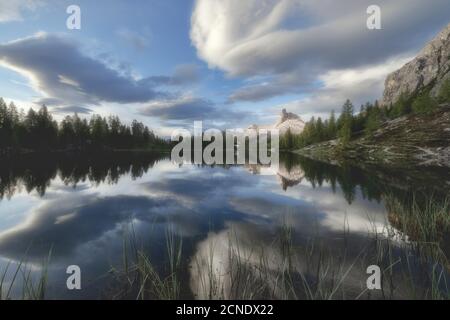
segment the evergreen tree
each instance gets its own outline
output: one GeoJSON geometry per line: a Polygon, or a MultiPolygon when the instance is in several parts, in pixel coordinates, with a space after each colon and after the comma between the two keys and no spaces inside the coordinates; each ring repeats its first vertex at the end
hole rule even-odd
{"type": "Polygon", "coordinates": [[[437,107],[437,103],[435,99],[432,98],[428,92],[426,92],[416,97],[416,98],[413,103],[412,106],[414,113],[421,114],[426,114],[431,112],[437,107]]]}
{"type": "Polygon", "coordinates": [[[8,147],[10,145],[11,141],[11,125],[8,112],[8,108],[6,103],[1,97],[0,100],[0,149],[4,149],[8,147]]]}
{"type": "Polygon", "coordinates": [[[370,108],[367,112],[367,116],[365,124],[365,130],[364,128],[365,134],[366,136],[370,136],[379,128],[381,121],[380,111],[378,107],[372,107],[374,108],[370,108]]]}
{"type": "Polygon", "coordinates": [[[117,116],[112,116],[107,119],[98,115],[93,115],[89,120],[79,117],[76,113],[72,116],[66,116],[59,124],[55,121],[45,105],[37,111],[30,109],[25,116],[23,109],[19,112],[16,106],[12,103],[8,106],[2,98],[0,98],[0,154],[15,148],[24,148],[32,150],[73,149],[84,149],[88,148],[96,150],[106,147],[116,149],[160,147],[165,147],[170,144],[158,137],[146,126],[142,123],[134,120],[130,126],[123,124],[117,116]]]}
{"type": "Polygon", "coordinates": [[[93,115],[90,120],[89,123],[90,130],[91,142],[93,146],[105,146],[107,142],[108,134],[108,125],[106,119],[101,117],[100,115],[93,115]]]}
{"type": "Polygon", "coordinates": [[[59,139],[59,144],[60,148],[72,148],[75,144],[75,135],[74,122],[72,117],[70,116],[66,116],[62,121],[60,125],[59,133],[58,137],[59,139]]]}
{"type": "Polygon", "coordinates": [[[407,94],[403,93],[402,93],[397,100],[393,105],[390,112],[390,117],[393,118],[399,117],[407,114],[411,112],[411,108],[409,103],[407,94]]]}
{"type": "Polygon", "coordinates": [[[353,105],[349,99],[347,99],[342,108],[341,116],[340,116],[339,120],[340,126],[339,131],[339,135],[340,141],[342,145],[347,145],[351,138],[353,122],[353,105]]]}
{"type": "Polygon", "coordinates": [[[315,135],[315,142],[319,142],[325,140],[326,136],[325,135],[325,127],[321,118],[322,117],[318,117],[315,129],[316,130],[315,135]]]}
{"type": "Polygon", "coordinates": [[[337,134],[337,126],[336,121],[335,112],[336,111],[332,110],[330,116],[328,126],[328,138],[331,139],[335,139],[337,134]]]}
{"type": "Polygon", "coordinates": [[[438,100],[439,104],[440,103],[450,102],[450,77],[443,82],[443,83],[439,91],[438,100]]]}

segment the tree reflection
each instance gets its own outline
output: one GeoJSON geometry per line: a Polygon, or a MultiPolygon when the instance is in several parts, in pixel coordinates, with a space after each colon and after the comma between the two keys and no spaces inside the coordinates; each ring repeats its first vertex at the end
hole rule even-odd
{"type": "Polygon", "coordinates": [[[74,187],[87,180],[98,185],[103,183],[116,184],[122,175],[129,175],[134,179],[141,177],[160,160],[167,158],[167,154],[143,152],[112,152],[110,153],[103,153],[86,155],[82,154],[72,155],[55,153],[47,154],[29,154],[18,157],[13,157],[0,160],[0,199],[6,198],[10,199],[15,193],[24,189],[29,193],[35,191],[41,196],[45,195],[46,190],[50,185],[51,181],[57,178],[61,179],[66,185],[74,187]]]}
{"type": "Polygon", "coordinates": [[[325,183],[329,184],[335,193],[338,185],[343,193],[346,200],[350,204],[354,201],[357,192],[360,192],[363,198],[380,202],[387,194],[396,196],[401,199],[409,198],[414,194],[418,201],[421,198],[428,199],[432,194],[435,200],[446,198],[450,193],[450,172],[441,168],[394,168],[374,166],[366,168],[359,167],[349,164],[345,164],[335,165],[323,162],[313,160],[290,153],[280,154],[280,164],[284,165],[288,172],[295,172],[299,166],[304,171],[304,177],[314,188],[324,186],[325,183]]]}

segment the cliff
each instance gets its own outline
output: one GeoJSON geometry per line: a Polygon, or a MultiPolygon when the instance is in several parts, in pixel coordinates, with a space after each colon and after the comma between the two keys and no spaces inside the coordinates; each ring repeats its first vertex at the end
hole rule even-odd
{"type": "Polygon", "coordinates": [[[395,103],[402,93],[408,96],[414,95],[419,93],[425,89],[429,89],[432,96],[437,96],[440,88],[444,81],[450,77],[450,24],[448,24],[441,32],[422,49],[415,59],[409,62],[401,68],[393,73],[389,74],[385,82],[385,89],[383,94],[382,105],[387,106],[395,103]]]}

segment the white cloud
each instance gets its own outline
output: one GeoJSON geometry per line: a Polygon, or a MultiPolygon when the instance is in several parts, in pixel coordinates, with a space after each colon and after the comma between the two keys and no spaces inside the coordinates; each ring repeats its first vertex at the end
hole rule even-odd
{"type": "Polygon", "coordinates": [[[199,57],[208,63],[209,67],[223,70],[230,76],[239,76],[247,78],[269,77],[271,81],[262,83],[257,82],[238,90],[230,96],[230,101],[258,101],[287,93],[300,93],[317,81],[317,77],[331,70],[359,68],[363,66],[382,63],[394,56],[420,48],[428,38],[448,22],[450,7],[447,0],[399,0],[394,2],[389,0],[379,0],[378,4],[382,11],[382,30],[373,31],[366,28],[367,8],[373,2],[369,0],[352,0],[342,1],[328,0],[318,1],[296,0],[232,0],[228,1],[214,0],[197,0],[191,19],[191,39],[199,57]]]}
{"type": "Polygon", "coordinates": [[[23,11],[28,10],[35,10],[44,4],[42,0],[2,0],[0,3],[0,23],[12,21],[20,21],[24,18],[22,17],[23,11]]]}
{"type": "Polygon", "coordinates": [[[355,105],[355,109],[358,109],[359,105],[368,101],[372,102],[381,96],[383,89],[384,80],[389,73],[399,68],[411,59],[411,57],[400,56],[389,60],[384,63],[352,69],[336,70],[331,70],[318,77],[323,84],[322,87],[303,98],[289,103],[282,106],[277,106],[276,109],[283,107],[300,114],[309,116],[322,116],[327,115],[332,110],[339,112],[342,105],[346,99],[352,100],[355,105]]]}
{"type": "Polygon", "coordinates": [[[207,121],[208,123],[218,121],[228,121],[235,123],[246,118],[249,114],[249,112],[237,111],[230,108],[225,108],[215,105],[212,101],[194,96],[189,93],[170,99],[156,100],[149,103],[144,107],[140,109],[140,114],[145,116],[154,117],[167,121],[187,124],[191,125],[193,121],[207,121]]]}
{"type": "Polygon", "coordinates": [[[398,57],[400,58],[393,59],[381,64],[360,68],[354,69],[332,70],[321,76],[318,78],[325,83],[325,87],[329,89],[338,89],[347,87],[357,85],[363,82],[376,80],[374,81],[385,79],[386,75],[402,66],[412,59],[414,57],[398,57]]]}
{"type": "Polygon", "coordinates": [[[166,96],[166,94],[155,90],[154,86],[150,85],[148,79],[135,79],[129,76],[124,76],[118,71],[98,60],[88,56],[84,55],[78,44],[68,37],[43,33],[9,42],[5,44],[0,44],[0,65],[18,72],[28,78],[33,87],[45,99],[50,98],[55,105],[97,105],[103,102],[131,103],[136,102],[145,102],[166,96]]]}
{"type": "Polygon", "coordinates": [[[238,0],[225,1],[207,0],[198,0],[191,19],[191,38],[201,58],[208,62],[211,67],[218,67],[234,75],[249,73],[253,73],[252,66],[252,61],[257,62],[270,59],[273,55],[284,55],[283,50],[271,50],[272,46],[267,47],[266,43],[272,41],[283,42],[283,35],[277,32],[284,18],[299,1],[277,0],[249,0],[244,3],[238,0]],[[246,65],[245,60],[251,63],[246,65]],[[250,51],[254,54],[247,55],[250,51]]]}

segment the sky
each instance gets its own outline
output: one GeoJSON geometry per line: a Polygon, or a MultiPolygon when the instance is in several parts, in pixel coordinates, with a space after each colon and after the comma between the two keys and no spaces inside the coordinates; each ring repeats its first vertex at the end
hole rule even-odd
{"type": "Polygon", "coordinates": [[[0,0],[0,96],[24,109],[33,108],[46,104],[58,119],[75,112],[82,116],[118,114],[125,122],[137,119],[148,125],[158,134],[168,136],[177,128],[191,128],[194,121],[203,121],[205,126],[220,129],[246,127],[251,124],[275,123],[282,108],[298,114],[305,120],[319,116],[326,117],[333,108],[338,112],[348,97],[356,105],[381,98],[386,75],[402,66],[416,55],[426,43],[450,22],[450,0],[319,0],[99,0],[95,1],[73,0],[0,0]],[[366,23],[368,17],[367,8],[374,4],[381,8],[381,30],[368,30],[366,23]],[[77,5],[81,11],[81,30],[67,29],[66,21],[70,15],[65,10],[71,5],[77,5]]]}

